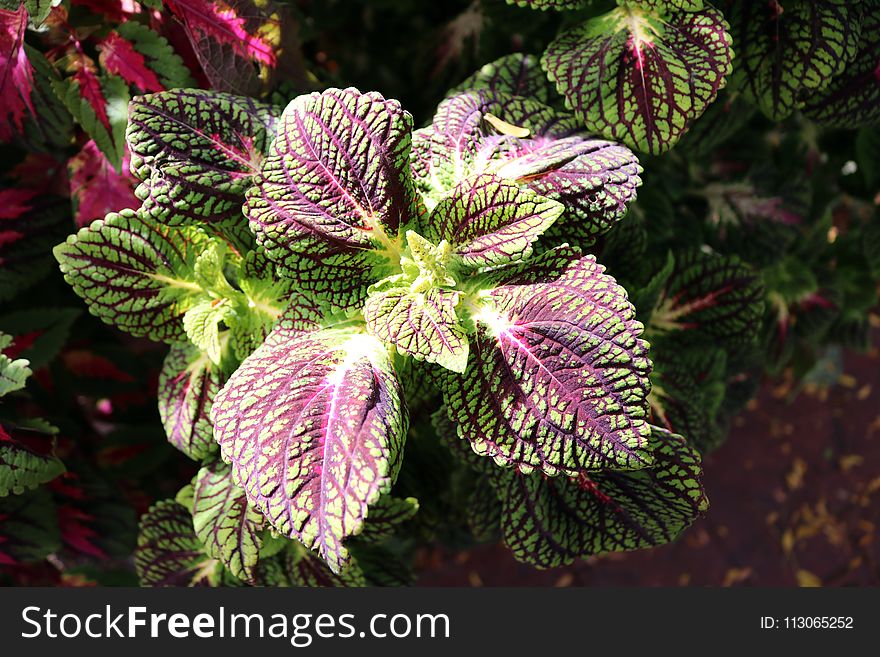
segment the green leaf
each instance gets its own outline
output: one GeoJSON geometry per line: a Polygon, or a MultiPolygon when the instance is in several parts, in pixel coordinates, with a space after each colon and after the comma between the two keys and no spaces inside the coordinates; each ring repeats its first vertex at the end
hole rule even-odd
{"type": "Polygon", "coordinates": [[[216,461],[201,468],[195,479],[194,488],[193,521],[196,534],[210,556],[220,560],[232,574],[241,579],[252,582],[262,543],[261,531],[265,521],[260,513],[248,504],[244,491],[233,483],[230,467],[222,462],[216,461]]]}
{"type": "Polygon", "coordinates": [[[104,321],[137,337],[145,336],[158,341],[174,342],[186,339],[182,318],[205,292],[195,283],[194,266],[196,258],[208,246],[209,238],[198,229],[187,227],[175,228],[159,225],[133,210],[126,210],[94,222],[56,247],[53,252],[67,281],[78,295],[85,300],[91,313],[104,321]]]}
{"type": "MultiPolygon", "coordinates": [[[[12,359],[2,353],[0,353],[0,397],[10,393],[24,388],[28,378],[32,373],[27,359],[12,359]]],[[[0,352],[12,344],[12,336],[6,335],[0,332],[0,352]]]]}
{"type": "Polygon", "coordinates": [[[400,353],[458,372],[464,371],[468,356],[468,341],[464,329],[459,325],[456,309],[459,293],[450,290],[430,289],[424,292],[413,292],[403,287],[396,287],[387,291],[371,293],[368,297],[363,311],[368,331],[384,343],[393,344],[400,353]]]}
{"type": "Polygon", "coordinates": [[[235,311],[225,298],[218,302],[213,299],[206,299],[196,304],[185,313],[183,319],[183,325],[187,336],[196,347],[205,352],[210,360],[215,364],[219,364],[221,360],[222,350],[220,331],[221,324],[229,324],[235,315],[235,311]]]}
{"type": "Polygon", "coordinates": [[[659,15],[640,8],[622,7],[563,32],[545,51],[541,64],[568,104],[585,123],[588,129],[653,154],[664,152],[673,146],[694,119],[700,116],[723,86],[732,69],[731,39],[724,17],[715,9],[659,15]]]}

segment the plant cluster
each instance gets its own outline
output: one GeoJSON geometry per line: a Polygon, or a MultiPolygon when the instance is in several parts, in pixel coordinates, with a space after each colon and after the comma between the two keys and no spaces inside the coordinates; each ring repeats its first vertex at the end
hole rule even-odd
{"type": "MultiPolygon", "coordinates": [[[[65,7],[33,2],[1,11],[9,42],[5,80],[34,80],[7,108],[8,135],[37,150],[81,148],[68,162],[73,213],[81,229],[53,249],[65,280],[97,319],[130,335],[169,345],[156,381],[159,414],[168,442],[198,464],[191,481],[142,515],[134,562],[142,584],[364,585],[409,583],[412,550],[421,543],[502,539],[518,560],[546,569],[594,554],[655,546],[673,540],[708,508],[700,457],[723,441],[728,423],[754,394],[762,376],[792,369],[805,380],[817,377],[842,346],[866,346],[880,278],[877,151],[880,114],[880,2],[705,3],[699,0],[517,1],[523,8],[563,10],[540,55],[504,54],[454,86],[421,129],[398,101],[342,84],[300,94],[308,80],[281,5],[176,1],[126,14],[113,28],[73,26],[65,7]],[[190,66],[171,47],[172,25],[188,38],[190,66]],[[23,42],[28,26],[53,47],[45,55],[23,42]]],[[[14,506],[34,503],[65,469],[47,437],[39,449],[4,431],[0,479],[14,506]]],[[[21,185],[9,218],[24,228],[12,242],[46,253],[35,235],[52,199],[21,185]]],[[[20,395],[29,371],[18,339],[2,338],[2,392],[20,395]]],[[[34,256],[23,269],[30,283],[45,275],[45,260],[34,256]]],[[[13,426],[49,436],[53,427],[32,417],[13,426]]],[[[21,182],[35,176],[36,154],[11,173],[21,182]]],[[[75,316],[59,314],[59,343],[75,316]]]]}

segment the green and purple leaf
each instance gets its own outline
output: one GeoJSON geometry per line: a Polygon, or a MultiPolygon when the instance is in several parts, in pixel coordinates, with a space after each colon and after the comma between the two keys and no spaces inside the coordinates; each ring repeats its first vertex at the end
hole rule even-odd
{"type": "Polygon", "coordinates": [[[223,385],[223,377],[218,367],[213,364],[207,356],[189,344],[172,345],[160,371],[158,387],[158,403],[159,413],[169,442],[182,452],[194,460],[201,460],[215,450],[210,413],[213,400],[223,385]]]}
{"type": "Polygon", "coordinates": [[[364,575],[357,563],[352,561],[349,566],[344,572],[338,573],[331,570],[326,563],[313,553],[300,548],[290,550],[284,559],[284,569],[289,585],[301,587],[338,588],[361,587],[368,585],[364,575]]]}
{"type": "Polygon", "coordinates": [[[739,346],[751,343],[757,336],[760,329],[764,305],[764,288],[759,276],[747,265],[734,256],[723,256],[698,250],[692,250],[676,256],[674,269],[667,282],[656,307],[651,314],[649,329],[652,333],[663,334],[678,333],[690,343],[701,341],[715,345],[739,346]]]}
{"type": "Polygon", "coordinates": [[[414,497],[400,498],[389,495],[383,495],[377,502],[370,507],[368,519],[364,524],[360,538],[368,542],[378,542],[392,537],[399,527],[416,516],[419,509],[419,502],[414,497]]]}
{"type": "Polygon", "coordinates": [[[874,124],[880,121],[880,4],[873,0],[861,3],[864,13],[858,52],[842,73],[833,78],[821,91],[805,99],[804,114],[825,126],[851,129],[857,126],[874,124]]]}
{"type": "Polygon", "coordinates": [[[234,484],[230,467],[218,460],[201,468],[194,481],[193,522],[195,532],[208,555],[220,560],[234,576],[247,581],[253,581],[262,543],[261,533],[265,520],[248,502],[244,491],[234,484]]]}
{"type": "Polygon", "coordinates": [[[568,240],[575,234],[584,242],[591,242],[625,215],[627,204],[635,198],[635,188],[641,184],[641,168],[635,155],[623,146],[591,137],[580,130],[574,117],[554,110],[533,100],[509,96],[487,88],[448,97],[438,108],[432,127],[418,131],[414,134],[413,171],[417,184],[433,205],[470,177],[489,174],[501,177],[563,204],[566,211],[550,232],[564,234],[568,240]]]}
{"type": "Polygon", "coordinates": [[[477,328],[471,342],[471,356],[463,376],[444,371],[441,380],[445,403],[462,439],[469,440],[475,453],[493,458],[500,465],[527,473],[537,469],[549,475],[563,474],[571,476],[603,469],[637,469],[649,466],[647,411],[648,377],[651,367],[646,343],[639,338],[642,328],[624,291],[591,256],[581,257],[572,249],[557,249],[526,265],[497,273],[485,281],[471,317],[477,328]]]}
{"type": "Polygon", "coordinates": [[[529,54],[513,53],[485,65],[452,90],[449,95],[484,89],[495,95],[518,96],[535,100],[546,105],[554,105],[560,98],[554,87],[549,82],[541,67],[539,58],[529,54]]]}
{"type": "Polygon", "coordinates": [[[298,97],[285,110],[268,157],[263,162],[255,186],[248,191],[245,212],[258,242],[277,265],[280,275],[298,278],[303,288],[323,295],[339,306],[357,305],[366,295],[365,286],[388,275],[400,256],[400,236],[417,214],[416,197],[410,176],[409,164],[412,118],[396,101],[386,100],[377,93],[363,93],[351,88],[343,90],[333,89],[298,97]]]}
{"type": "Polygon", "coordinates": [[[650,446],[656,460],[652,467],[634,472],[602,472],[594,474],[581,474],[578,478],[529,476],[514,472],[504,473],[495,485],[502,506],[501,523],[504,540],[517,559],[540,568],[557,567],[594,554],[651,547],[672,541],[709,507],[701,484],[702,468],[699,454],[682,437],[657,428],[652,428],[650,446]]]}
{"type": "Polygon", "coordinates": [[[578,9],[586,5],[591,0],[507,0],[508,4],[544,11],[549,10],[561,11],[578,9]]]}
{"type": "Polygon", "coordinates": [[[783,2],[772,0],[766,2],[730,2],[728,14],[734,41],[738,46],[737,70],[734,79],[748,99],[772,120],[783,120],[827,86],[833,78],[843,72],[858,50],[860,30],[858,4],[841,0],[798,0],[783,2]]]}
{"type": "Polygon", "coordinates": [[[421,292],[414,292],[405,287],[394,287],[388,290],[372,292],[365,302],[363,312],[368,331],[385,344],[393,344],[401,354],[409,355],[416,359],[436,364],[456,372],[464,371],[468,356],[468,341],[464,329],[460,326],[456,312],[459,294],[453,290],[431,289],[421,292]]]}
{"type": "Polygon", "coordinates": [[[151,587],[210,586],[215,583],[219,563],[205,554],[193,528],[193,519],[188,509],[174,500],[164,500],[155,504],[140,519],[139,532],[135,554],[135,566],[141,585],[151,587]]]}
{"type": "Polygon", "coordinates": [[[244,194],[248,188],[272,139],[279,110],[273,106],[250,99],[212,91],[190,89],[164,92],[134,98],[130,105],[127,138],[131,154],[131,171],[142,181],[135,193],[143,202],[142,211],[157,221],[173,225],[195,221],[213,223],[240,217],[244,194]]]}
{"type": "Polygon", "coordinates": [[[660,153],[672,147],[693,120],[700,116],[723,86],[732,69],[731,39],[723,15],[715,9],[659,15],[627,5],[565,31],[550,44],[542,57],[542,65],[587,129],[652,154],[660,153]]]}
{"type": "MultiPolygon", "coordinates": [[[[54,479],[65,471],[65,467],[61,460],[54,454],[54,439],[49,434],[26,427],[18,427],[11,425],[0,424],[0,498],[10,494],[18,495],[54,479]]],[[[4,378],[3,363],[4,356],[0,355],[0,383],[4,378]]]]}
{"type": "Polygon", "coordinates": [[[197,229],[189,227],[170,227],[156,224],[131,209],[112,214],[71,236],[53,251],[66,280],[78,295],[85,300],[90,312],[107,323],[138,337],[144,336],[158,341],[175,342],[185,340],[182,317],[203,293],[196,283],[193,269],[197,256],[208,246],[209,238],[197,229]]]}
{"type": "Polygon", "coordinates": [[[305,333],[290,330],[283,322],[272,332],[264,344],[242,363],[215,399],[213,407],[214,434],[224,459],[231,464],[235,479],[244,489],[249,500],[280,533],[297,539],[320,554],[334,572],[344,571],[349,556],[344,541],[360,532],[369,507],[390,489],[400,466],[407,422],[399,385],[386,350],[375,338],[341,328],[305,333]]]}
{"type": "Polygon", "coordinates": [[[532,251],[532,243],[553,224],[565,209],[563,205],[543,197],[495,175],[483,174],[460,183],[435,206],[428,221],[430,231],[427,237],[436,242],[444,239],[450,244],[453,255],[461,266],[470,270],[496,266],[528,258],[532,251]]]}

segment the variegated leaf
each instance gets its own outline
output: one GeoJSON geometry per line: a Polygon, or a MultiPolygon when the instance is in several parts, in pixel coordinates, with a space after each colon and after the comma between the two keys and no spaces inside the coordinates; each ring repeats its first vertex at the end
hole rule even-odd
{"type": "Polygon", "coordinates": [[[449,95],[453,95],[474,90],[487,89],[492,93],[530,98],[547,105],[553,105],[561,99],[541,68],[539,58],[529,54],[513,53],[485,65],[452,90],[449,95]]]}
{"type": "Polygon", "coordinates": [[[190,586],[214,586],[219,578],[219,563],[205,554],[193,528],[192,516],[186,507],[173,500],[163,500],[152,506],[140,519],[137,546],[134,556],[136,569],[141,585],[151,587],[190,586]]]}
{"type": "Polygon", "coordinates": [[[715,9],[659,15],[638,7],[626,5],[564,32],[545,51],[541,63],[569,105],[590,130],[653,154],[661,153],[674,145],[692,120],[700,116],[726,82],[732,68],[731,38],[724,17],[715,9]]]}
{"type": "Polygon", "coordinates": [[[506,473],[497,485],[499,497],[503,506],[501,522],[504,540],[517,559],[540,568],[556,567],[593,554],[651,547],[672,541],[709,507],[701,482],[702,470],[700,456],[682,437],[654,427],[649,445],[656,459],[653,467],[633,472],[605,472],[580,476],[574,479],[564,477],[544,478],[536,475],[525,476],[515,472],[506,473]]]}
{"type": "Polygon", "coordinates": [[[159,413],[169,442],[193,460],[201,460],[214,451],[213,429],[210,419],[210,410],[214,398],[223,385],[223,377],[217,366],[199,350],[185,343],[172,346],[160,371],[158,387],[158,403],[159,413]]]}
{"type": "Polygon", "coordinates": [[[54,249],[54,254],[67,281],[78,295],[85,300],[91,313],[107,323],[138,337],[145,336],[158,341],[174,342],[186,339],[181,319],[203,291],[194,281],[193,269],[196,257],[209,244],[209,238],[198,229],[187,227],[175,228],[159,225],[132,210],[126,210],[118,214],[113,213],[81,230],[54,249]]]}
{"type": "Polygon", "coordinates": [[[298,97],[285,110],[268,157],[264,160],[254,187],[248,192],[245,212],[258,242],[276,264],[281,275],[297,278],[303,288],[320,294],[340,306],[357,305],[365,297],[365,286],[391,273],[400,256],[402,232],[416,216],[415,193],[410,179],[409,160],[412,118],[396,101],[386,100],[377,93],[363,93],[351,88],[343,90],[333,89],[298,97]]]}
{"type": "Polygon", "coordinates": [[[230,467],[218,460],[202,467],[194,481],[193,523],[196,534],[209,555],[220,560],[233,575],[248,581],[253,581],[262,541],[261,532],[265,520],[248,502],[244,491],[234,484],[230,467]]]}
{"type": "Polygon", "coordinates": [[[484,174],[464,181],[457,186],[435,206],[428,221],[431,231],[427,236],[434,241],[446,240],[450,244],[454,255],[465,268],[474,270],[484,267],[492,267],[527,258],[531,254],[533,242],[555,222],[565,209],[562,204],[545,198],[493,174],[484,174]]]}
{"type": "Polygon", "coordinates": [[[377,502],[370,507],[367,519],[363,526],[363,530],[360,535],[360,539],[372,542],[378,542],[393,536],[399,526],[415,517],[419,509],[419,502],[414,497],[401,498],[390,495],[383,495],[377,502]]]}
{"type": "Polygon", "coordinates": [[[811,94],[805,99],[804,114],[825,126],[850,129],[854,127],[880,122],[880,3],[875,0],[864,0],[858,8],[862,10],[863,14],[858,52],[842,73],[833,78],[819,93],[811,94]]]}
{"type": "MultiPolygon", "coordinates": [[[[66,470],[64,465],[54,452],[54,440],[51,434],[26,427],[5,426],[0,423],[0,498],[9,494],[18,495],[47,482],[62,474],[66,470]]],[[[5,357],[0,354],[0,382],[3,378],[2,361],[5,357]]]]}
{"type": "Polygon", "coordinates": [[[271,332],[265,343],[244,361],[215,399],[212,411],[216,437],[223,458],[231,464],[235,479],[244,489],[249,500],[281,534],[299,539],[307,548],[317,551],[335,573],[343,571],[349,561],[345,540],[359,532],[369,506],[390,489],[400,466],[407,423],[398,382],[386,350],[376,339],[342,327],[307,333],[292,333],[282,324],[271,332]]]}
{"type": "Polygon", "coordinates": [[[243,197],[273,137],[276,118],[281,111],[273,106],[250,99],[212,91],[191,89],[169,91],[137,97],[130,104],[127,138],[131,154],[131,170],[142,182],[135,191],[143,202],[142,211],[157,221],[173,225],[194,221],[219,222],[240,216],[243,197]]]}
{"type": "Polygon", "coordinates": [[[841,0],[796,0],[784,2],[772,0],[766,2],[730,2],[727,14],[738,53],[735,79],[745,95],[768,117],[775,120],[784,119],[828,85],[834,77],[842,72],[857,53],[860,32],[858,4],[841,0]]]}
{"type": "Polygon", "coordinates": [[[603,469],[639,469],[649,465],[647,410],[648,376],[651,367],[645,342],[639,338],[642,328],[624,291],[591,256],[581,257],[571,249],[558,249],[512,271],[502,270],[486,281],[471,318],[477,326],[468,367],[462,376],[443,371],[442,388],[451,419],[458,425],[459,437],[470,441],[475,452],[493,458],[498,464],[527,473],[537,469],[549,475],[563,474],[571,476],[603,469]]]}
{"type": "Polygon", "coordinates": [[[698,250],[676,254],[675,266],[656,307],[651,314],[649,329],[653,334],[681,333],[682,338],[689,343],[699,341],[716,346],[737,346],[751,343],[757,336],[760,329],[764,303],[764,288],[758,275],[753,269],[734,256],[723,256],[698,250]]]}
{"type": "MultiPolygon", "coordinates": [[[[623,217],[628,203],[634,199],[636,187],[641,184],[641,168],[635,155],[623,146],[591,137],[580,129],[576,119],[533,100],[510,96],[488,88],[452,96],[440,104],[431,128],[415,132],[412,165],[416,182],[431,208],[460,184],[482,174],[495,175],[563,204],[566,209],[549,233],[569,239],[576,235],[582,243],[589,243],[623,217]]],[[[432,221],[424,228],[429,235],[432,221]]]]}
{"type": "Polygon", "coordinates": [[[423,292],[413,292],[404,287],[395,287],[389,290],[371,293],[366,300],[363,311],[368,331],[386,344],[393,344],[400,353],[458,372],[464,371],[468,356],[468,341],[464,330],[459,324],[456,310],[459,294],[455,291],[439,289],[430,289],[423,292]]]}

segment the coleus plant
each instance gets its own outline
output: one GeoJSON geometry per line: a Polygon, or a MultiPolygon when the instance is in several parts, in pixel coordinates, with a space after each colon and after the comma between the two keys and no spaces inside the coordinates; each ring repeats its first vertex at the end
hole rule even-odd
{"type": "Polygon", "coordinates": [[[123,330],[172,345],[160,379],[159,407],[170,442],[203,465],[191,486],[144,518],[138,563],[145,583],[223,583],[228,574],[252,582],[305,582],[294,565],[318,558],[326,578],[373,581],[356,556],[415,513],[417,502],[393,495],[409,431],[408,410],[436,398],[423,384],[435,384],[445,409],[437,415],[437,432],[491,481],[507,542],[520,559],[545,568],[598,552],[643,547],[671,540],[706,508],[698,453],[686,440],[649,424],[650,350],[625,290],[579,247],[553,244],[551,227],[565,223],[587,245],[621,218],[640,181],[638,160],[627,148],[581,133],[572,119],[500,82],[459,93],[440,105],[432,126],[413,135],[413,118],[395,101],[348,87],[298,96],[285,109],[216,92],[184,90],[153,94],[132,100],[127,140],[143,206],[98,220],[54,249],[63,273],[93,314],[123,330]],[[279,549],[278,538],[296,540],[279,549]]]}
{"type": "Polygon", "coordinates": [[[123,331],[170,345],[159,374],[140,366],[157,352],[82,315],[47,373],[27,346],[64,333],[42,309],[0,315],[10,363],[27,357],[36,373],[3,400],[4,451],[52,466],[0,501],[0,559],[25,575],[43,562],[81,584],[107,578],[72,566],[130,552],[128,532],[110,532],[188,479],[193,481],[143,514],[134,565],[144,585],[356,585],[409,583],[412,552],[419,543],[504,540],[519,560],[550,568],[593,553],[651,546],[674,539],[706,506],[698,457],[723,441],[727,424],[754,394],[763,372],[816,376],[839,346],[866,346],[877,295],[877,92],[877,2],[768,3],[517,1],[520,6],[555,10],[540,15],[487,2],[450,23],[473,34],[474,52],[445,42],[464,68],[526,46],[539,56],[513,54],[491,62],[450,91],[427,126],[419,129],[395,101],[345,88],[290,99],[307,88],[295,36],[311,40],[320,86],[396,87],[410,108],[436,105],[437,78],[409,92],[402,62],[389,69],[387,43],[374,35],[396,23],[312,5],[299,33],[284,4],[239,2],[1,2],[2,139],[29,153],[5,174],[0,192],[0,300],[27,309],[22,288],[69,305],[49,274],[49,249],[77,224],[83,229],[56,250],[65,275],[96,316],[123,331]],[[155,439],[153,425],[196,464],[173,468],[155,439]],[[362,38],[343,45],[332,35],[336,14],[364,28],[362,38]],[[122,475],[129,508],[118,505],[117,483],[96,479],[93,466],[122,475]],[[157,383],[160,424],[138,411],[157,383]],[[49,418],[40,436],[21,430],[22,419],[49,418]],[[819,126],[863,126],[858,134],[820,130],[819,126]]]}

